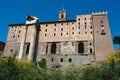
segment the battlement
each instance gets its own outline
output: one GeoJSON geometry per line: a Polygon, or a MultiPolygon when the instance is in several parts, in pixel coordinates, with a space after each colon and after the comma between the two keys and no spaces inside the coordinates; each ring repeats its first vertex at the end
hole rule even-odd
{"type": "Polygon", "coordinates": [[[101,12],[92,12],[92,15],[104,15],[105,13],[105,15],[109,13],[107,11],[103,12],[105,11],[101,12]]]}

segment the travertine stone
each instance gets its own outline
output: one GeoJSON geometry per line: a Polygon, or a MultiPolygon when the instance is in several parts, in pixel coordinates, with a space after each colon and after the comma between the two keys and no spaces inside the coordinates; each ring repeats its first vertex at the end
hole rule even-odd
{"type": "Polygon", "coordinates": [[[30,47],[28,56],[28,60],[32,60],[33,58],[33,56],[35,48],[36,36],[37,31],[36,28],[37,30],[36,25],[33,25],[32,33],[31,38],[30,47]]]}
{"type": "Polygon", "coordinates": [[[20,45],[20,49],[18,57],[18,59],[22,59],[24,51],[24,47],[26,38],[27,26],[26,27],[25,25],[24,30],[21,43],[20,45]]]}

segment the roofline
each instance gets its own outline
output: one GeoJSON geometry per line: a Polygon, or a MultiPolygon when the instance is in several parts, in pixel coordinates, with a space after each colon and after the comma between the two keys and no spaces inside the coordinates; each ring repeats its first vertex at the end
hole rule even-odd
{"type": "MultiPolygon", "coordinates": [[[[55,23],[59,23],[64,22],[62,23],[67,22],[75,22],[77,20],[67,20],[65,21],[55,21],[43,22],[39,22],[39,24],[50,24],[55,23]]],[[[17,25],[21,26],[26,24],[24,23],[20,23],[22,24],[9,24],[9,26],[19,26],[17,25]]]]}

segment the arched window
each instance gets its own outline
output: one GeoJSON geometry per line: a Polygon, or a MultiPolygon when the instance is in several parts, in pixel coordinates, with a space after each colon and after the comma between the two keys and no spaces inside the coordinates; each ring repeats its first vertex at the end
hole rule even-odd
{"type": "Polygon", "coordinates": [[[64,17],[63,13],[61,16],[62,20],[64,17]]]}
{"type": "Polygon", "coordinates": [[[56,44],[54,42],[51,46],[51,54],[56,54],[56,44]]]}
{"type": "Polygon", "coordinates": [[[81,42],[79,42],[78,47],[78,53],[84,53],[84,44],[81,42]]]}

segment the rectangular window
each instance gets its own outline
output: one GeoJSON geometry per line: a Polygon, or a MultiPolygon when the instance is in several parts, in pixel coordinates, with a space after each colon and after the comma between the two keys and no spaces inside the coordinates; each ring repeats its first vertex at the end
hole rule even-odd
{"type": "Polygon", "coordinates": [[[45,35],[46,36],[47,36],[46,32],[45,35]]]}
{"type": "Polygon", "coordinates": [[[68,35],[68,32],[65,34],[68,35]]]}
{"type": "Polygon", "coordinates": [[[61,31],[63,31],[63,28],[61,28],[61,31]]]}
{"type": "Polygon", "coordinates": [[[72,27],[72,30],[74,30],[74,27],[72,27]]]}
{"type": "Polygon", "coordinates": [[[78,30],[80,30],[80,26],[78,26],[78,30]]]}
{"type": "Polygon", "coordinates": [[[45,32],[47,32],[47,29],[45,29],[45,32]]]}
{"type": "Polygon", "coordinates": [[[80,32],[77,33],[80,35],[80,32]]]}
{"type": "Polygon", "coordinates": [[[61,33],[61,36],[63,36],[63,33],[61,33]]]}
{"type": "Polygon", "coordinates": [[[56,24],[53,25],[56,26],[56,24]]]}
{"type": "Polygon", "coordinates": [[[74,42],[72,42],[72,46],[74,46],[74,42]]]}
{"type": "Polygon", "coordinates": [[[87,32],[85,32],[85,35],[87,35],[87,32]]]}
{"type": "Polygon", "coordinates": [[[56,33],[54,33],[54,36],[56,36],[56,33]]]}
{"type": "Polygon", "coordinates": [[[54,28],[54,32],[56,32],[56,28],[54,28]]]}
{"type": "Polygon", "coordinates": [[[74,35],[74,32],[72,32],[72,35],[74,35]]]}
{"type": "Polygon", "coordinates": [[[85,29],[87,29],[87,26],[85,21],[85,29]]]}
{"type": "Polygon", "coordinates": [[[49,24],[46,24],[46,28],[48,25],[49,24]]]}

